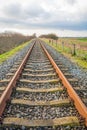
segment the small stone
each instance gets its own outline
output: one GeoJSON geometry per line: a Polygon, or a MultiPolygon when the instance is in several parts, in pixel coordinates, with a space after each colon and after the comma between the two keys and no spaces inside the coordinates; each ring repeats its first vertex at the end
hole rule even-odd
{"type": "Polygon", "coordinates": [[[70,126],[68,126],[64,129],[66,130],[70,130],[70,126]]]}
{"type": "Polygon", "coordinates": [[[22,126],[21,128],[22,130],[26,130],[25,126],[22,126]]]}

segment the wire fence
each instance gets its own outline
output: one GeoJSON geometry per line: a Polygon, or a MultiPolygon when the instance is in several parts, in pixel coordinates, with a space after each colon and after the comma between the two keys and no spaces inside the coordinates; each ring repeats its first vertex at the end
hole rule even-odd
{"type": "Polygon", "coordinates": [[[79,57],[84,60],[87,60],[87,43],[77,43],[76,41],[76,44],[74,40],[74,42],[70,42],[59,40],[49,40],[49,43],[55,46],[60,50],[67,53],[72,54],[70,55],[79,57]]]}

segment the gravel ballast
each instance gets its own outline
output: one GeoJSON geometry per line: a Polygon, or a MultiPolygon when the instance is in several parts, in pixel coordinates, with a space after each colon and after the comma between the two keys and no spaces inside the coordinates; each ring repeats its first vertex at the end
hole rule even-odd
{"type": "Polygon", "coordinates": [[[32,42],[26,46],[21,50],[8,59],[1,64],[0,65],[0,80],[1,80],[6,77],[4,76],[7,74],[14,64],[16,62],[23,57],[24,57],[24,56],[30,47],[31,47],[32,43],[32,42]]]}
{"type": "MultiPolygon", "coordinates": [[[[39,99],[39,101],[43,101],[44,100],[45,102],[48,101],[60,99],[68,98],[65,88],[64,91],[58,92],[59,91],[55,92],[51,93],[52,92],[46,93],[41,93],[34,92],[36,93],[30,92],[18,92],[18,90],[14,88],[11,98],[11,102],[8,102],[8,103],[4,112],[3,117],[3,118],[8,117],[13,117],[25,119],[30,120],[39,120],[43,119],[43,120],[59,118],[60,117],[72,116],[76,116],[80,122],[81,124],[83,120],[80,120],[80,118],[82,119],[70,99],[70,103],[68,105],[58,106],[57,105],[51,106],[52,105],[48,102],[47,106],[39,105],[35,105],[33,101],[37,102],[39,99]],[[28,100],[32,101],[33,106],[32,104],[31,106],[28,102],[27,104],[27,100],[28,100]],[[23,99],[22,102],[18,103],[17,101],[19,99],[23,99]],[[16,99],[16,102],[13,101],[15,101],[16,99]]],[[[16,88],[19,86],[19,88],[22,87],[25,89],[25,87],[34,88],[32,89],[43,88],[50,88],[56,86],[56,87],[59,86],[60,88],[61,84],[63,86],[62,82],[59,80],[56,82],[43,82],[41,80],[45,80],[40,77],[40,78],[37,79],[37,75],[35,79],[35,76],[34,79],[30,77],[31,82],[24,82],[26,81],[30,78],[26,77],[25,76],[24,78],[22,74],[16,85],[16,88]],[[40,80],[41,82],[37,82],[35,81],[40,80]],[[25,81],[22,79],[23,78],[25,79],[25,81]],[[33,83],[32,81],[33,79],[33,83]]],[[[40,67],[43,66],[41,59],[42,60],[44,61],[48,58],[45,58],[43,54],[42,57],[40,51],[42,52],[40,46],[39,47],[37,43],[37,46],[34,47],[36,47],[32,54],[29,58],[31,58],[28,64],[36,61],[37,63],[39,60],[39,64],[34,63],[36,66],[35,65],[33,69],[32,67],[32,74],[38,74],[39,68],[41,69],[41,75],[43,71],[43,68],[40,67]],[[42,64],[41,66],[39,65],[42,64]],[[35,51],[36,49],[36,53],[35,51]]],[[[68,125],[65,127],[61,126],[53,128],[50,127],[50,130],[58,130],[56,129],[63,130],[85,130],[85,126],[78,127],[78,126],[72,128],[72,126],[68,126],[68,125]]],[[[54,59],[58,59],[58,61],[60,60],[63,62],[64,61],[62,57],[64,57],[59,54],[59,57],[56,57],[56,55],[58,55],[56,51],[46,45],[49,52],[53,55],[54,59]],[[61,57],[61,59],[60,59],[60,55],[61,57]]],[[[27,46],[27,49],[24,50],[22,54],[22,52],[17,53],[19,54],[19,58],[16,61],[17,61],[21,59],[22,55],[24,56],[28,48],[27,46]]],[[[11,125],[6,127],[8,127],[12,130],[15,129],[16,126],[14,121],[12,121],[11,125]],[[14,127],[12,125],[15,125],[15,127],[13,128],[10,128],[12,127],[14,127]]],[[[29,130],[25,127],[27,126],[17,126],[22,128],[19,129],[25,130],[29,130]]],[[[40,129],[38,127],[37,130],[47,130],[49,129],[44,127],[40,129]]],[[[28,74],[28,70],[26,72],[24,68],[23,73],[28,74]]],[[[50,77],[46,80],[53,79],[55,79],[52,77],[50,77]]],[[[12,59],[13,63],[12,66],[13,66],[15,62],[15,60],[12,59]]],[[[8,128],[5,130],[10,130],[8,128]]],[[[35,126],[35,128],[34,130],[37,128],[35,126]]],[[[70,68],[69,71],[71,71],[70,68]]],[[[27,68],[29,69],[31,68],[27,68]]],[[[32,128],[30,129],[32,130],[32,128]]],[[[65,66],[65,63],[64,64],[65,66]]],[[[27,67],[27,64],[26,65],[27,67]]],[[[29,73],[30,75],[30,72],[29,73]]]]}

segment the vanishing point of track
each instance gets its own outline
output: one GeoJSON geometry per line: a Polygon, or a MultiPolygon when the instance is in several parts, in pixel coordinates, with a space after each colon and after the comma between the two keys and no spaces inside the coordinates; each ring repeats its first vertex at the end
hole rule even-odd
{"type": "Polygon", "coordinates": [[[85,105],[75,91],[61,71],[56,64],[40,40],[34,40],[32,46],[27,53],[23,60],[21,58],[19,62],[15,63],[13,67],[7,75],[7,79],[0,81],[0,86],[1,84],[0,91],[1,96],[0,99],[0,116],[1,128],[10,128],[14,126],[14,128],[18,128],[18,127],[22,126],[22,129],[24,129],[32,127],[37,127],[46,128],[50,127],[55,128],[62,126],[79,126],[83,125],[87,126],[87,109],[85,105]]]}

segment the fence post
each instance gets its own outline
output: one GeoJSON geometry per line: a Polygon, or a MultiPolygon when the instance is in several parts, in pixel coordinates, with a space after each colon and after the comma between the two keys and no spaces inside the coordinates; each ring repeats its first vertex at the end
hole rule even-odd
{"type": "Polygon", "coordinates": [[[51,42],[50,38],[49,40],[49,44],[51,42]]]}
{"type": "Polygon", "coordinates": [[[57,45],[57,39],[56,41],[56,47],[57,45]]]}
{"type": "Polygon", "coordinates": [[[76,55],[76,44],[73,44],[73,55],[76,55]]]}
{"type": "Polygon", "coordinates": [[[64,52],[64,42],[62,42],[62,48],[64,52]]]}

